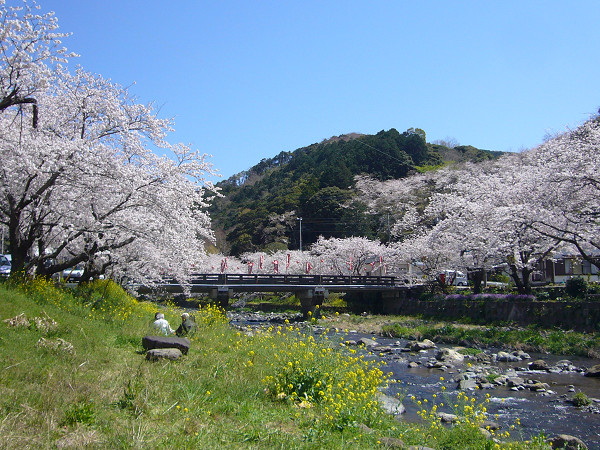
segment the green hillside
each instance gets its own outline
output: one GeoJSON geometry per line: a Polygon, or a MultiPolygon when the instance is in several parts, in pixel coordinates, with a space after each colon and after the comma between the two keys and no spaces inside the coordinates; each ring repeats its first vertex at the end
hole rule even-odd
{"type": "Polygon", "coordinates": [[[420,169],[435,167],[454,162],[479,161],[497,157],[502,153],[478,149],[471,146],[448,147],[426,143],[424,130],[412,128],[402,133],[392,129],[372,135],[354,133],[335,137],[289,152],[282,152],[272,158],[261,160],[257,165],[218,184],[224,197],[216,200],[210,210],[220,249],[235,255],[248,251],[298,248],[298,218],[302,217],[302,236],[305,247],[315,242],[318,236],[333,237],[363,236],[372,238],[381,237],[385,230],[385,219],[364,214],[364,205],[353,201],[349,207],[343,206],[353,198],[354,175],[367,174],[380,180],[403,178],[420,169]]]}

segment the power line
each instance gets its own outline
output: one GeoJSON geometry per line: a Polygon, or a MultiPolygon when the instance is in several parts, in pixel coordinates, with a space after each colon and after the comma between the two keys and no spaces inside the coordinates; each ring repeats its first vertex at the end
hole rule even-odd
{"type": "Polygon", "coordinates": [[[406,163],[406,161],[400,160],[400,159],[374,147],[368,144],[360,139],[356,139],[356,141],[380,153],[390,158],[402,163],[406,163]]]}

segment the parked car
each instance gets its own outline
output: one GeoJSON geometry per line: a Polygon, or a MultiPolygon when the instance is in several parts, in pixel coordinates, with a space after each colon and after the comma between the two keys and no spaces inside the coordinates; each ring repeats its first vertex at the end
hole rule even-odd
{"type": "Polygon", "coordinates": [[[455,286],[467,286],[468,284],[467,276],[463,272],[459,271],[450,270],[446,270],[439,275],[445,283],[451,284],[455,286]]]}
{"type": "Polygon", "coordinates": [[[84,266],[81,264],[79,264],[74,267],[63,270],[62,275],[63,279],[68,282],[78,282],[80,281],[84,271],[84,266]]]}
{"type": "Polygon", "coordinates": [[[7,277],[10,275],[11,269],[11,261],[4,255],[0,255],[0,277],[7,277]]]}

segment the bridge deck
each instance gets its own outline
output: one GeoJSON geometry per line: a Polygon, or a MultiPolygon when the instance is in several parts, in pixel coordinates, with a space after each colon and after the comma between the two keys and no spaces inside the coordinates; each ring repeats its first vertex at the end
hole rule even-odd
{"type": "Polygon", "coordinates": [[[314,285],[322,286],[337,285],[363,285],[396,286],[396,278],[389,276],[353,276],[331,275],[319,275],[259,274],[193,274],[190,281],[191,284],[207,284],[230,285],[237,285],[241,284],[248,285],[258,284],[265,285],[314,285]]]}
{"type": "MultiPolygon", "coordinates": [[[[319,287],[334,292],[367,291],[390,291],[404,288],[404,286],[398,286],[396,277],[386,276],[357,276],[323,275],[253,274],[193,274],[187,285],[191,288],[191,292],[207,292],[225,289],[243,292],[294,292],[305,291],[319,287]]],[[[173,292],[181,291],[182,287],[176,280],[166,280],[162,283],[159,283],[156,288],[173,292]]]]}

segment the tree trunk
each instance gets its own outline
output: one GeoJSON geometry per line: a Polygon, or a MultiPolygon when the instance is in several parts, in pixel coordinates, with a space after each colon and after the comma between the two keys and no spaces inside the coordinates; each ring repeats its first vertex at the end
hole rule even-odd
{"type": "Polygon", "coordinates": [[[531,295],[531,289],[530,276],[533,271],[532,269],[523,268],[519,271],[516,266],[511,264],[510,266],[511,272],[511,276],[517,288],[518,293],[522,295],[531,295]]]}
{"type": "Polygon", "coordinates": [[[485,270],[481,268],[478,268],[468,272],[469,277],[473,282],[473,290],[474,294],[480,294],[482,291],[482,284],[484,280],[485,276],[485,270]]]}
{"type": "Polygon", "coordinates": [[[33,108],[32,112],[33,112],[32,124],[33,128],[37,128],[38,124],[38,107],[37,100],[33,98],[28,98],[18,97],[15,90],[10,95],[6,96],[0,100],[0,111],[4,111],[6,109],[12,106],[27,104],[32,104],[33,108]]]}
{"type": "Polygon", "coordinates": [[[24,242],[23,237],[18,232],[20,219],[20,215],[12,214],[9,220],[9,233],[11,256],[11,274],[15,274],[19,272],[25,272],[27,261],[27,257],[30,246],[29,242],[24,242]]]}

